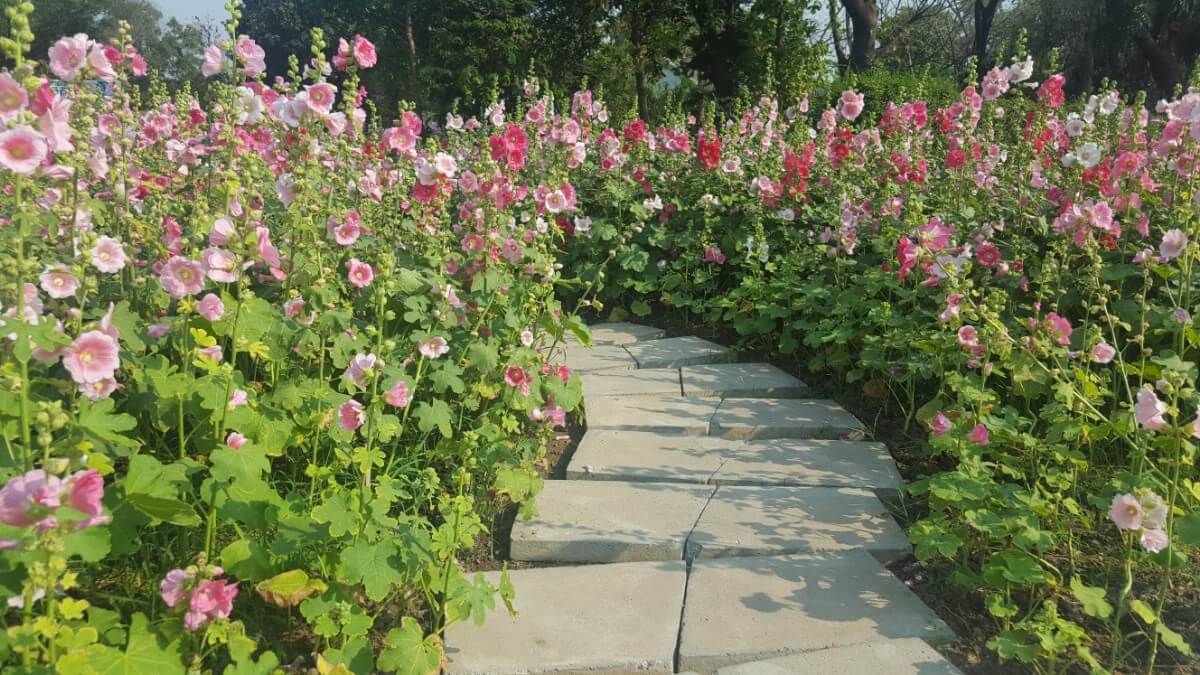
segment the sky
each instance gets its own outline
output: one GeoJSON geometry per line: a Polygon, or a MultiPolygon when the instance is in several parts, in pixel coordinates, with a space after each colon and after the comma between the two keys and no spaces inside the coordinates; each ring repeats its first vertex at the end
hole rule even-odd
{"type": "Polygon", "coordinates": [[[204,18],[209,18],[219,21],[227,17],[224,7],[226,0],[152,0],[163,13],[165,17],[174,17],[185,22],[197,16],[204,18]]]}

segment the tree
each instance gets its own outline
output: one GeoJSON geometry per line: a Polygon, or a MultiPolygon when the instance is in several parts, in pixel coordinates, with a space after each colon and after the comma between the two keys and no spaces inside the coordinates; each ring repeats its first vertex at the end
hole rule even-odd
{"type": "Polygon", "coordinates": [[[851,68],[857,71],[864,71],[868,68],[871,55],[875,48],[876,34],[880,13],[877,0],[841,0],[852,26],[850,45],[849,63],[851,68]]]}
{"type": "Polygon", "coordinates": [[[980,73],[987,70],[988,57],[987,53],[988,41],[989,36],[995,16],[1000,7],[1002,0],[974,0],[974,51],[977,61],[977,66],[980,73]]]}

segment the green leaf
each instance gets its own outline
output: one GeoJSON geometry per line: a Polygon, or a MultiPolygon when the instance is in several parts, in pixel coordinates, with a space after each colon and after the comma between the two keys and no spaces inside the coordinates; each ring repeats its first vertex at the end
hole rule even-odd
{"type": "Polygon", "coordinates": [[[640,317],[644,317],[649,315],[653,312],[651,306],[642,300],[635,300],[630,307],[632,313],[640,317]]]}
{"type": "Polygon", "coordinates": [[[139,446],[139,441],[121,434],[135,428],[137,423],[135,418],[127,414],[113,414],[115,401],[109,397],[93,403],[84,398],[80,398],[77,423],[80,429],[93,438],[102,442],[127,448],[135,448],[139,446]]]}
{"type": "Polygon", "coordinates": [[[516,594],[516,590],[511,580],[508,569],[507,564],[505,564],[501,572],[499,583],[499,594],[510,616],[514,619],[518,617],[518,613],[513,604],[516,594]]]}
{"type": "Polygon", "coordinates": [[[498,470],[495,482],[496,493],[508,496],[514,502],[521,505],[521,517],[527,520],[535,517],[538,513],[533,499],[543,488],[544,482],[533,470],[527,467],[505,467],[498,470]]]}
{"type": "Polygon", "coordinates": [[[192,506],[178,499],[166,497],[162,497],[141,493],[127,494],[127,500],[129,504],[139,511],[158,520],[177,525],[188,527],[194,527],[200,524],[201,520],[192,506]]]}
{"type": "Polygon", "coordinates": [[[1184,544],[1196,546],[1200,546],[1200,511],[1183,517],[1176,520],[1174,524],[1174,532],[1177,536],[1179,541],[1184,544]]]}
{"type": "Polygon", "coordinates": [[[392,629],[385,638],[385,649],[379,654],[378,667],[385,672],[395,672],[401,675],[431,675],[439,672],[443,666],[444,656],[441,640],[435,635],[425,636],[418,622],[413,617],[403,617],[400,628],[392,629]]]}
{"type": "Polygon", "coordinates": [[[312,510],[312,517],[317,523],[329,523],[329,532],[332,537],[339,538],[358,531],[359,523],[359,517],[349,496],[343,493],[336,493],[329,496],[324,503],[312,510]]]}
{"type": "Polygon", "coordinates": [[[999,618],[1006,618],[1015,616],[1019,611],[1019,607],[1005,598],[1002,594],[992,593],[987,596],[986,601],[987,608],[992,615],[999,618]]]}
{"type": "Polygon", "coordinates": [[[1114,608],[1106,599],[1106,588],[1086,586],[1077,575],[1071,578],[1070,586],[1071,590],[1076,599],[1083,605],[1084,612],[1089,616],[1102,619],[1109,618],[1114,608]]]}
{"type": "Polygon", "coordinates": [[[1130,604],[1130,609],[1146,624],[1151,625],[1157,622],[1157,615],[1154,609],[1142,600],[1134,598],[1130,604]]]}
{"type": "Polygon", "coordinates": [[[212,477],[218,481],[225,482],[236,480],[247,482],[253,482],[259,480],[264,473],[270,470],[270,464],[263,450],[253,443],[247,443],[240,449],[236,450],[222,444],[211,452],[210,459],[212,464],[211,473],[212,477]]]}
{"type": "Polygon", "coordinates": [[[436,427],[445,439],[453,436],[452,423],[453,413],[449,406],[441,399],[433,399],[432,402],[421,402],[416,405],[414,413],[418,421],[418,428],[423,432],[428,433],[436,427]]]}
{"type": "Polygon", "coordinates": [[[344,579],[350,583],[362,583],[369,598],[375,601],[379,601],[386,597],[392,586],[404,582],[404,577],[401,573],[402,565],[397,555],[395,544],[387,540],[374,543],[363,540],[342,551],[341,560],[344,579]]]}
{"type": "Polygon", "coordinates": [[[304,570],[294,569],[279,574],[257,584],[255,589],[259,596],[267,603],[281,607],[294,607],[300,604],[303,600],[311,595],[323,592],[327,589],[327,585],[320,579],[310,578],[304,570]]]}
{"type": "Polygon", "coordinates": [[[124,652],[109,648],[102,649],[92,658],[92,667],[101,675],[183,675],[185,670],[182,664],[179,639],[168,641],[150,630],[148,620],[144,614],[136,613],[132,618],[129,630],[129,639],[124,652]]]}
{"type": "Polygon", "coordinates": [[[986,642],[987,646],[1005,659],[1015,659],[1025,663],[1032,663],[1038,656],[1038,646],[1026,643],[1027,635],[1022,631],[1008,631],[986,642]]]}
{"type": "Polygon", "coordinates": [[[268,577],[275,571],[270,559],[270,554],[262,544],[248,539],[239,539],[226,546],[220,553],[222,567],[228,572],[239,579],[247,581],[257,581],[268,577]]]}
{"type": "Polygon", "coordinates": [[[85,562],[97,562],[105,558],[111,550],[111,534],[107,527],[91,527],[72,532],[65,537],[65,552],[67,556],[78,556],[85,562]]]}
{"type": "Polygon", "coordinates": [[[474,341],[467,347],[466,361],[468,365],[481,372],[490,372],[498,367],[500,360],[496,347],[490,343],[492,342],[474,341]]]}
{"type": "Polygon", "coordinates": [[[1154,627],[1164,644],[1173,648],[1185,655],[1190,656],[1194,655],[1191,647],[1183,637],[1160,622],[1154,627]]]}

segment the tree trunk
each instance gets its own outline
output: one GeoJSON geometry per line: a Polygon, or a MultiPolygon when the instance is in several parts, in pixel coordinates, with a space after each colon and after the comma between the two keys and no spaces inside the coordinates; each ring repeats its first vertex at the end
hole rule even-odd
{"type": "Polygon", "coordinates": [[[1184,73],[1183,66],[1169,50],[1158,44],[1148,32],[1140,31],[1133,34],[1134,40],[1147,61],[1151,75],[1161,94],[1165,96],[1171,96],[1176,86],[1183,81],[1184,73]]]}
{"type": "Polygon", "coordinates": [[[411,12],[407,12],[405,16],[405,32],[409,54],[409,73],[411,84],[413,91],[417,91],[418,87],[417,70],[417,54],[414,36],[413,22],[411,12]]]}
{"type": "Polygon", "coordinates": [[[848,59],[843,47],[842,38],[839,28],[839,19],[837,9],[837,0],[828,0],[829,22],[834,49],[837,62],[840,69],[844,69],[848,63],[848,59]]]}
{"type": "Polygon", "coordinates": [[[974,53],[976,57],[978,74],[982,74],[990,68],[987,54],[988,41],[994,18],[1003,0],[974,0],[974,53]]]}
{"type": "Polygon", "coordinates": [[[852,23],[852,32],[850,48],[850,62],[851,68],[857,71],[863,71],[868,68],[871,55],[874,49],[877,24],[879,17],[879,9],[877,0],[841,0],[852,23]]]}
{"type": "Polygon", "coordinates": [[[636,91],[638,114],[641,119],[649,123],[648,104],[648,96],[645,71],[642,29],[641,21],[636,11],[630,18],[630,38],[634,63],[635,87],[636,91]]]}

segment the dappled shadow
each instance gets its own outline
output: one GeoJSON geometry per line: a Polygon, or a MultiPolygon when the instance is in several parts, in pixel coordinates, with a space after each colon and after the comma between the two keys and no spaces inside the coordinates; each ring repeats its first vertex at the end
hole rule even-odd
{"type": "Polygon", "coordinates": [[[718,436],[745,439],[795,438],[837,439],[849,434],[862,433],[863,425],[834,401],[809,399],[729,398],[723,400],[712,418],[711,433],[718,436]]]}
{"type": "Polygon", "coordinates": [[[665,396],[602,396],[588,398],[585,403],[587,425],[589,429],[615,429],[637,431],[652,431],[688,435],[708,435],[710,427],[710,421],[720,402],[716,399],[689,398],[665,396]]]}
{"type": "Polygon", "coordinates": [[[586,433],[568,469],[568,479],[646,481],[694,483],[708,483],[725,459],[741,442],[701,436],[603,429],[592,429],[586,433]]]}
{"type": "Polygon", "coordinates": [[[678,369],[653,369],[622,371],[601,370],[581,373],[584,396],[628,396],[637,395],[680,396],[681,392],[678,369]]]}
{"type": "Polygon", "coordinates": [[[953,639],[949,629],[900,582],[864,551],[854,551],[838,554],[732,558],[694,561],[689,580],[680,649],[680,668],[709,672],[718,667],[763,658],[889,638],[917,637],[933,640],[953,639]]]}
{"type": "Polygon", "coordinates": [[[818,439],[773,439],[760,441],[749,441],[732,446],[725,461],[713,477],[713,482],[723,485],[784,485],[850,487],[863,487],[893,491],[899,486],[901,478],[894,462],[884,445],[879,443],[818,439]]]}
{"type": "Polygon", "coordinates": [[[684,396],[693,396],[731,398],[801,398],[807,395],[808,387],[799,379],[770,364],[762,363],[721,363],[682,367],[681,377],[684,396]]]}
{"type": "Polygon", "coordinates": [[[689,365],[713,363],[725,360],[733,354],[729,349],[721,345],[693,336],[684,336],[629,344],[625,346],[628,352],[634,358],[641,369],[672,368],[689,365]]]}

